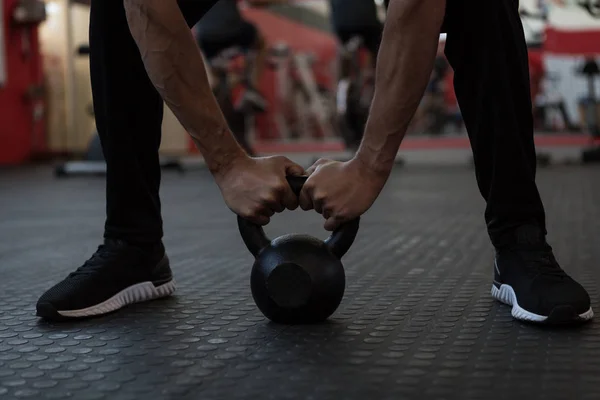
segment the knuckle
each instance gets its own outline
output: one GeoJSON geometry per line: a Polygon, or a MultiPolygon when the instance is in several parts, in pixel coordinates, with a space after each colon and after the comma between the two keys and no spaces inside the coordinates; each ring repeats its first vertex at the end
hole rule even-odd
{"type": "Polygon", "coordinates": [[[273,187],[274,191],[278,193],[284,193],[287,189],[289,186],[286,181],[282,180],[279,180],[273,187]]]}
{"type": "Polygon", "coordinates": [[[261,196],[261,203],[262,205],[267,204],[271,204],[275,202],[276,202],[276,195],[273,191],[269,191],[261,196]]]}
{"type": "Polygon", "coordinates": [[[264,214],[265,207],[264,204],[260,203],[258,203],[253,206],[252,211],[254,215],[259,215],[264,214]]]}
{"type": "Polygon", "coordinates": [[[317,192],[313,193],[313,198],[316,202],[317,201],[321,202],[326,200],[326,196],[325,193],[321,192],[317,192]]]}
{"type": "Polygon", "coordinates": [[[297,206],[300,202],[299,198],[291,197],[284,201],[287,206],[297,206]]]}
{"type": "Polygon", "coordinates": [[[306,211],[310,209],[311,209],[312,205],[313,204],[309,201],[305,200],[301,200],[299,203],[300,208],[306,211]]]}
{"type": "Polygon", "coordinates": [[[244,219],[252,220],[256,218],[258,214],[258,213],[253,210],[254,209],[250,209],[241,214],[244,219]]]}
{"type": "Polygon", "coordinates": [[[336,209],[332,208],[332,217],[335,219],[344,219],[346,216],[346,211],[342,208],[340,208],[336,209]]]}
{"type": "Polygon", "coordinates": [[[333,218],[336,222],[340,223],[348,220],[348,215],[344,213],[340,213],[338,212],[333,218]]]}

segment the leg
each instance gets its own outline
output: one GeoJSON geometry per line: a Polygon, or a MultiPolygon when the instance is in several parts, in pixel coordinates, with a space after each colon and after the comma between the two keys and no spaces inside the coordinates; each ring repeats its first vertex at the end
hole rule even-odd
{"type": "Polygon", "coordinates": [[[159,194],[160,174],[158,151],[160,145],[163,102],[147,76],[136,45],[129,31],[122,0],[93,0],[91,4],[90,25],[90,64],[93,101],[97,127],[107,165],[107,218],[105,228],[105,237],[138,242],[156,242],[162,239],[162,223],[159,194]]]}
{"type": "MultiPolygon", "coordinates": [[[[92,257],[79,268],[43,294],[37,302],[37,315],[47,319],[56,320],[94,316],[114,311],[128,304],[171,295],[175,289],[169,262],[162,244],[162,224],[159,195],[160,173],[158,150],[160,145],[163,102],[147,76],[136,45],[129,31],[122,0],[92,0],[90,18],[90,57],[93,98],[97,125],[107,165],[107,216],[104,242],[92,257]]],[[[199,3],[206,9],[208,1],[199,3]]]]}
{"type": "Polygon", "coordinates": [[[477,179],[480,191],[487,203],[485,215],[489,233],[496,250],[492,297],[511,306],[514,318],[541,323],[568,323],[590,320],[593,316],[589,295],[582,286],[562,270],[545,238],[546,232],[544,208],[535,183],[536,165],[536,154],[533,137],[533,123],[527,52],[523,31],[518,12],[518,0],[500,0],[485,2],[474,0],[448,0],[446,25],[448,36],[445,50],[455,73],[455,90],[473,148],[477,179]]]}
{"type": "Polygon", "coordinates": [[[364,29],[362,35],[364,39],[365,46],[369,52],[369,67],[374,68],[376,63],[383,32],[383,25],[379,25],[364,29]]]}
{"type": "Polygon", "coordinates": [[[526,44],[518,10],[518,0],[502,0],[481,3],[474,0],[448,0],[446,27],[448,32],[446,54],[455,72],[454,84],[456,93],[472,145],[479,189],[487,204],[485,216],[490,235],[495,245],[500,246],[505,239],[505,234],[524,224],[536,225],[545,234],[545,211],[535,182],[536,168],[536,154],[533,137],[533,125],[526,44]]]}
{"type": "MultiPolygon", "coordinates": [[[[107,218],[105,228],[105,237],[133,242],[158,242],[162,237],[161,205],[159,195],[160,177],[159,154],[163,108],[163,102],[147,75],[136,45],[129,31],[122,0],[94,0],[91,4],[90,31],[90,57],[91,79],[96,122],[107,164],[107,218]]],[[[216,1],[202,1],[182,0],[181,8],[189,24],[193,25],[216,1]]]]}

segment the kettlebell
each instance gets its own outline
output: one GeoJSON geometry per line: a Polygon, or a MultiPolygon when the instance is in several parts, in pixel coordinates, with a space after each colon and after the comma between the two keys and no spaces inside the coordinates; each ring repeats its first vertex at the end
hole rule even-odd
{"type": "MultiPolygon", "coordinates": [[[[238,216],[238,227],[242,238],[246,246],[255,259],[252,269],[250,280],[252,296],[257,306],[264,316],[276,323],[291,324],[306,324],[323,322],[333,314],[341,303],[345,289],[345,274],[341,259],[351,246],[354,241],[359,228],[360,217],[342,225],[325,241],[306,234],[287,234],[272,240],[268,239],[262,227],[238,216]]],[[[307,178],[303,176],[290,176],[286,178],[294,192],[298,197],[307,178]]]]}

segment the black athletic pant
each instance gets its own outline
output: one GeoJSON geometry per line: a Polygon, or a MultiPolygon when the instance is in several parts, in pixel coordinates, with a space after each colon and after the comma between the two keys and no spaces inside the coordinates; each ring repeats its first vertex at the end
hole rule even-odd
{"type": "MultiPolygon", "coordinates": [[[[163,101],[149,79],[142,62],[138,48],[129,30],[122,0],[92,0],[90,14],[90,65],[94,107],[96,123],[107,165],[106,187],[107,207],[107,217],[104,236],[134,242],[158,242],[163,236],[159,190],[161,175],[158,152],[161,140],[161,129],[163,114],[163,101]]],[[[217,0],[180,0],[179,4],[190,27],[194,26],[217,0]]]]}
{"type": "MultiPolygon", "coordinates": [[[[527,55],[523,31],[517,10],[519,0],[448,0],[446,28],[448,33],[446,52],[455,73],[455,89],[473,149],[479,188],[487,203],[485,217],[494,244],[500,244],[503,234],[522,224],[536,224],[545,231],[544,209],[535,184],[536,161],[533,134],[527,55]]],[[[162,224],[159,195],[160,175],[158,152],[160,143],[163,102],[147,76],[135,43],[129,32],[122,0],[92,0],[90,34],[92,90],[97,126],[107,164],[107,218],[104,236],[136,242],[161,240],[162,224]]],[[[212,5],[215,0],[180,0],[188,25],[193,26],[212,5]]]]}
{"type": "Polygon", "coordinates": [[[445,53],[455,72],[454,81],[455,91],[469,136],[473,152],[479,189],[487,204],[485,218],[492,241],[498,246],[503,245],[505,240],[512,240],[509,234],[516,225],[535,224],[546,234],[544,208],[535,182],[536,168],[536,154],[533,135],[533,122],[527,49],[522,25],[518,12],[519,0],[448,0],[444,27],[447,33],[445,53]]]}

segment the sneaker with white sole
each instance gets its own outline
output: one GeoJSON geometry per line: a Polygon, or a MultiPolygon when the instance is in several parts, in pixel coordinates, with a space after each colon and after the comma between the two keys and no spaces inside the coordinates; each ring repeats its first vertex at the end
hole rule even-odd
{"type": "MultiPolygon", "coordinates": [[[[594,315],[591,306],[590,297],[585,289],[562,269],[555,258],[551,247],[543,239],[531,241],[531,238],[536,236],[534,230],[534,235],[519,235],[520,237],[529,236],[529,240],[519,240],[513,245],[497,249],[494,268],[494,280],[492,288],[492,297],[512,307],[512,316],[517,319],[535,323],[556,324],[564,324],[588,321],[592,319],[594,315]]],[[[520,232],[532,230],[528,227],[523,227],[520,232]]]]}
{"type": "Polygon", "coordinates": [[[168,259],[162,244],[143,249],[118,240],[106,239],[90,259],[60,282],[45,292],[37,302],[37,315],[47,320],[62,320],[98,316],[115,311],[127,305],[168,296],[176,290],[168,259]]]}

